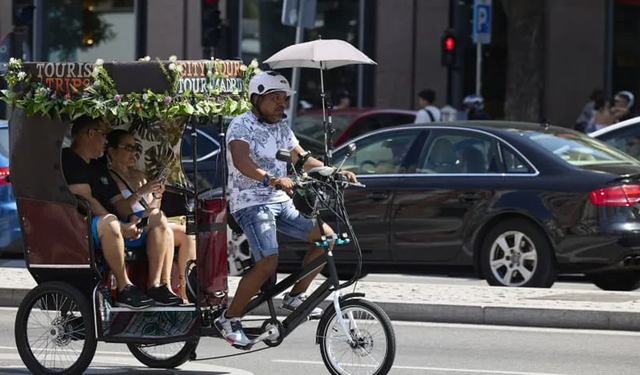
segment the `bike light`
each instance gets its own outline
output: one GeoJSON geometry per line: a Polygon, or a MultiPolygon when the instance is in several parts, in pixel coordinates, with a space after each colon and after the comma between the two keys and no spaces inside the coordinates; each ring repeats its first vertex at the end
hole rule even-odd
{"type": "Polygon", "coordinates": [[[589,193],[589,197],[592,204],[602,206],[631,206],[636,204],[640,199],[640,185],[620,185],[618,186],[613,186],[594,190],[589,193]]]}

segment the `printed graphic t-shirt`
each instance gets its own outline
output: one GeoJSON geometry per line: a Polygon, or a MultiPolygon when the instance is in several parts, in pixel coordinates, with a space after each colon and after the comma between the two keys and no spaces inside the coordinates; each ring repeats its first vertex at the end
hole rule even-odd
{"type": "Polygon", "coordinates": [[[98,160],[93,160],[88,164],[77,154],[70,148],[64,148],[62,151],[62,166],[65,179],[68,185],[81,184],[88,184],[91,188],[92,196],[99,201],[104,208],[111,213],[117,214],[115,207],[110,201],[112,198],[120,193],[119,189],[116,183],[111,177],[106,165],[98,160]]]}
{"type": "Polygon", "coordinates": [[[283,191],[277,190],[270,186],[264,187],[261,181],[257,181],[243,175],[235,166],[228,146],[232,141],[237,140],[245,142],[249,144],[251,158],[259,167],[274,177],[283,177],[287,176],[286,163],[275,159],[276,152],[281,149],[293,150],[299,143],[292,130],[284,120],[273,124],[261,123],[251,110],[234,119],[229,126],[226,139],[227,145],[228,185],[230,210],[232,213],[244,208],[253,206],[285,202],[291,198],[283,191]]]}

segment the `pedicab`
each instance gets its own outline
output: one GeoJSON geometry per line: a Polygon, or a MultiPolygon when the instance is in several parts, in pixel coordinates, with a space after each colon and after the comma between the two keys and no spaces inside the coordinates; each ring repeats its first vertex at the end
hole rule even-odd
{"type": "MultiPolygon", "coordinates": [[[[146,366],[154,368],[175,368],[189,361],[209,359],[196,357],[200,336],[221,337],[212,323],[226,307],[229,299],[227,259],[227,205],[224,188],[221,197],[197,190],[198,158],[193,156],[193,179],[183,173],[181,162],[181,144],[184,134],[192,137],[192,155],[197,155],[197,130],[202,124],[216,122],[220,125],[220,167],[225,168],[224,132],[221,116],[234,116],[250,109],[246,91],[250,79],[257,71],[257,62],[245,67],[240,61],[200,60],[180,61],[172,57],[166,61],[144,59],[128,62],[60,63],[10,61],[5,78],[9,87],[2,97],[12,108],[9,122],[11,181],[16,199],[24,241],[25,266],[37,283],[20,304],[15,321],[15,338],[19,356],[33,374],[81,374],[91,365],[98,341],[126,344],[133,356],[146,366]],[[168,167],[167,185],[162,200],[162,209],[168,217],[179,218],[186,223],[187,233],[195,235],[197,254],[184,268],[190,304],[135,310],[114,305],[116,284],[100,251],[94,249],[91,231],[91,207],[87,200],[71,193],[64,177],[61,165],[61,149],[68,144],[71,120],[85,114],[106,119],[112,128],[125,128],[134,133],[140,154],[136,167],[149,175],[168,167]]],[[[349,245],[361,254],[344,208],[344,190],[354,184],[340,179],[336,168],[327,166],[305,173],[296,165],[294,169],[297,192],[311,208],[308,214],[322,222],[321,211],[333,210],[335,217],[344,220],[348,232],[317,239],[316,245],[326,248],[324,255],[279,282],[273,276],[245,308],[245,316],[266,302],[270,315],[267,319],[244,319],[245,331],[252,341],[247,351],[264,342],[266,348],[279,346],[290,333],[309,319],[310,312],[334,294],[319,321],[314,339],[330,374],[348,374],[359,372],[387,374],[395,358],[395,336],[389,318],[380,307],[366,300],[363,293],[342,293],[343,289],[353,284],[357,276],[342,285],[338,279],[330,245],[349,245]],[[309,273],[326,264],[331,276],[296,310],[284,317],[277,314],[273,299],[309,273]],[[342,364],[343,357],[357,358],[356,364],[342,364]]],[[[144,291],[147,273],[146,248],[125,248],[126,270],[132,281],[144,291]]],[[[174,261],[172,287],[176,291],[178,266],[174,261]]],[[[279,151],[278,159],[290,163],[286,151],[279,151]]]]}

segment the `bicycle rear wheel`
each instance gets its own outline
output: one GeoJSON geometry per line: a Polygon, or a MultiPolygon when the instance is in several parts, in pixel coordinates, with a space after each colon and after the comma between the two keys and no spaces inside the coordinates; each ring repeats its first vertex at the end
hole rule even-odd
{"type": "Polygon", "coordinates": [[[338,321],[338,316],[334,308],[330,308],[321,321],[319,344],[322,358],[328,370],[334,375],[350,375],[354,374],[385,375],[389,372],[395,359],[396,345],[395,334],[390,320],[386,313],[378,305],[363,299],[350,299],[341,304],[341,314],[355,344],[349,344],[347,338],[338,321]]]}

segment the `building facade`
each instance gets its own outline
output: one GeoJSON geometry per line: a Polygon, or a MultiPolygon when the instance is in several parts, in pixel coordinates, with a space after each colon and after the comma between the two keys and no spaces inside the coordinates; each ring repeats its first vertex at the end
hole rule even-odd
{"type": "MultiPolygon", "coordinates": [[[[375,60],[379,65],[344,67],[330,72],[327,83],[333,91],[348,91],[353,105],[363,107],[417,109],[417,93],[424,88],[433,88],[437,93],[436,106],[459,105],[464,95],[472,93],[475,87],[476,48],[464,40],[469,33],[472,0],[318,0],[315,28],[305,32],[305,40],[337,38],[349,41],[375,60]],[[440,63],[442,34],[446,28],[454,28],[462,42],[460,68],[452,73],[440,63]]],[[[611,96],[617,91],[628,90],[640,96],[640,0],[545,0],[546,10],[543,33],[546,41],[543,116],[553,124],[570,127],[593,90],[600,87],[611,96]]],[[[183,59],[196,59],[212,55],[201,47],[201,0],[76,0],[77,5],[73,11],[59,9],[67,0],[35,0],[38,15],[45,21],[34,26],[34,57],[43,60],[93,60],[97,58],[127,60],[146,55],[163,58],[174,54],[183,59]],[[64,19],[85,18],[87,2],[100,21],[99,26],[109,25],[109,33],[87,35],[84,29],[79,31],[83,38],[70,38],[64,19]],[[80,45],[75,47],[68,43],[69,39],[80,45]]],[[[219,58],[240,58],[247,62],[256,57],[260,61],[295,41],[295,28],[281,25],[282,0],[218,0],[225,26],[219,46],[212,53],[219,58]]],[[[507,42],[507,21],[500,0],[493,0],[492,43],[483,49],[482,93],[490,113],[498,119],[502,114],[506,74],[507,42]]],[[[319,73],[303,68],[300,90],[301,98],[317,105],[319,100],[319,73]]],[[[11,29],[11,2],[3,0],[0,4],[0,35],[6,35],[11,29]]]]}

